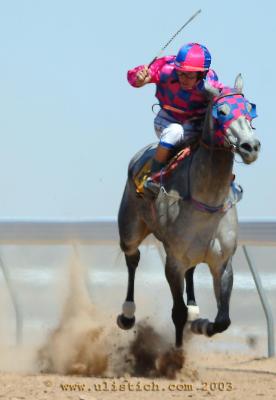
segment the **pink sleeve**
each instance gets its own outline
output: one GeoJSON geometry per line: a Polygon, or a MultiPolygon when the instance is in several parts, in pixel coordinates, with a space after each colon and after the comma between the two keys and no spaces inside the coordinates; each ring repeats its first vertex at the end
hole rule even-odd
{"type": "Polygon", "coordinates": [[[134,87],[139,87],[136,84],[136,77],[138,72],[144,68],[144,65],[140,65],[142,66],[135,67],[134,69],[128,71],[127,74],[127,79],[131,86],[132,85],[134,87]]]}
{"type": "MultiPolygon", "coordinates": [[[[149,84],[150,83],[158,83],[160,80],[160,74],[163,69],[163,67],[165,67],[167,63],[175,58],[174,56],[165,56],[167,57],[160,58],[153,62],[154,63],[150,66],[149,70],[151,77],[149,84]]],[[[136,82],[136,77],[138,72],[144,68],[144,64],[133,69],[128,71],[127,76],[128,81],[133,87],[137,87],[136,82]]]]}

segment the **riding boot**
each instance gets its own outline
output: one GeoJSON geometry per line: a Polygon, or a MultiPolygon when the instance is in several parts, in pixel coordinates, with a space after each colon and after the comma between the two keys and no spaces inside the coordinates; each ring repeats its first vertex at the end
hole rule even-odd
{"type": "Polygon", "coordinates": [[[153,160],[151,168],[150,175],[146,180],[144,184],[144,188],[148,190],[154,194],[155,195],[157,195],[159,193],[160,189],[160,183],[153,180],[153,176],[163,168],[166,164],[166,163],[158,161],[154,159],[153,160]]]}

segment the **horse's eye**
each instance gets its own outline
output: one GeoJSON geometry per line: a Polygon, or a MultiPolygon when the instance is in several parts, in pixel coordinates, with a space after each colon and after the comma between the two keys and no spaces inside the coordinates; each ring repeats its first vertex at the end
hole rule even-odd
{"type": "Polygon", "coordinates": [[[248,112],[250,113],[252,110],[252,105],[250,103],[246,103],[246,107],[248,112]]]}
{"type": "Polygon", "coordinates": [[[219,114],[223,116],[225,116],[229,114],[230,113],[230,109],[229,105],[225,104],[221,104],[223,105],[219,106],[218,111],[219,114]]]}

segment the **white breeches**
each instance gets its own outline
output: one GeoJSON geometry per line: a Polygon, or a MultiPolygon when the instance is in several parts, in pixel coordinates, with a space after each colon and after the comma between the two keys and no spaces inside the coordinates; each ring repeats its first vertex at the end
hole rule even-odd
{"type": "Polygon", "coordinates": [[[181,124],[166,112],[165,110],[161,109],[157,115],[154,121],[154,126],[156,134],[160,141],[160,143],[163,147],[172,148],[179,147],[187,141],[194,138],[198,137],[200,134],[202,129],[202,125],[201,121],[191,121],[181,124]]]}

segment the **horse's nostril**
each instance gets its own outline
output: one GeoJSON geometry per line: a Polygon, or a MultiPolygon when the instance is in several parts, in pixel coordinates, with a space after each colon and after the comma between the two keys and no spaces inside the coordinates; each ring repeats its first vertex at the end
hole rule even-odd
{"type": "Polygon", "coordinates": [[[253,150],[257,152],[260,150],[261,144],[259,140],[256,140],[254,146],[253,145],[253,150]]]}
{"type": "Polygon", "coordinates": [[[255,146],[254,147],[255,150],[258,151],[260,150],[261,146],[260,140],[259,142],[257,139],[257,142],[255,146]]]}
{"type": "Polygon", "coordinates": [[[248,143],[242,143],[240,147],[249,152],[252,152],[252,148],[250,144],[248,143]]]}

